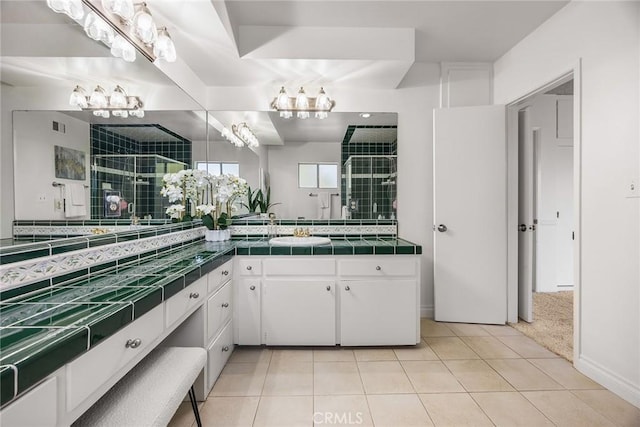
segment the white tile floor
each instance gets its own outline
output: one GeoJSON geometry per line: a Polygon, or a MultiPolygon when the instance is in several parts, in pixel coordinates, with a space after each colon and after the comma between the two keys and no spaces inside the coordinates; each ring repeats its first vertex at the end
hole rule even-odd
{"type": "MultiPolygon", "coordinates": [[[[237,348],[206,401],[199,405],[204,426],[365,426],[554,426],[640,426],[640,410],[626,402],[575,370],[570,363],[543,348],[511,327],[438,323],[423,318],[422,329],[423,342],[417,347],[381,348],[237,348]]],[[[190,405],[186,402],[180,408],[170,423],[170,427],[193,427],[195,423],[190,405]]]]}

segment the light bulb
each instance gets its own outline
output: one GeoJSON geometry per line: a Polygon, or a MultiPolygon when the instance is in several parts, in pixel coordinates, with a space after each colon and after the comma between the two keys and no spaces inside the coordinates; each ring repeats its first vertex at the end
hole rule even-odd
{"type": "Polygon", "coordinates": [[[310,117],[310,113],[307,111],[300,111],[302,112],[297,112],[297,118],[302,119],[308,119],[310,117]]]}
{"type": "Polygon", "coordinates": [[[97,86],[90,96],[89,103],[93,108],[100,108],[100,109],[108,107],[108,103],[104,89],[100,86],[97,86]]]}
{"type": "Polygon", "coordinates": [[[131,111],[130,110],[129,114],[134,117],[141,118],[145,117],[144,116],[144,110],[140,109],[136,109],[131,111]]]}
{"type": "Polygon", "coordinates": [[[293,117],[293,113],[290,111],[281,111],[280,113],[280,117],[285,119],[289,119],[293,117]]]}
{"type": "Polygon", "coordinates": [[[307,97],[304,91],[303,87],[301,87],[296,98],[296,109],[300,109],[305,110],[309,108],[309,102],[307,97]]]}
{"type": "Polygon", "coordinates": [[[144,43],[149,45],[155,42],[158,36],[158,31],[149,10],[146,6],[146,3],[141,3],[140,8],[133,18],[133,33],[144,43]]]}
{"type": "Polygon", "coordinates": [[[135,10],[134,7],[133,0],[102,0],[102,5],[104,9],[110,13],[115,14],[121,17],[126,20],[130,20],[134,15],[135,10]]]}
{"type": "Polygon", "coordinates": [[[84,25],[84,29],[86,34],[91,38],[98,41],[104,42],[106,45],[111,46],[113,42],[115,36],[114,31],[105,21],[96,14],[94,12],[90,12],[86,17],[84,25]]]}
{"type": "Polygon", "coordinates": [[[318,97],[316,99],[316,103],[315,108],[319,110],[329,111],[331,108],[331,101],[327,94],[325,92],[323,88],[321,87],[318,97]]]}
{"type": "Polygon", "coordinates": [[[87,108],[88,104],[86,96],[86,92],[80,86],[76,86],[71,95],[69,102],[71,106],[82,108],[87,108]]]}
{"type": "Polygon", "coordinates": [[[47,0],[47,5],[54,11],[58,13],[64,13],[73,19],[79,21],[84,17],[84,9],[81,0],[47,0]]]}
{"type": "Polygon", "coordinates": [[[165,26],[159,30],[157,39],[153,47],[153,53],[157,59],[162,59],[168,62],[176,62],[177,56],[175,46],[165,26]]]}
{"type": "Polygon", "coordinates": [[[123,58],[126,62],[131,62],[135,61],[136,56],[135,49],[128,41],[118,34],[115,37],[113,43],[111,47],[111,52],[113,56],[123,58]]]}
{"type": "Polygon", "coordinates": [[[328,113],[325,111],[320,111],[315,113],[315,118],[320,119],[326,119],[328,117],[328,113]]]}
{"type": "MultiPolygon", "coordinates": [[[[127,107],[127,99],[126,94],[121,86],[116,86],[110,97],[110,106],[113,108],[123,108],[127,107]]],[[[116,115],[115,113],[114,111],[114,115],[116,115]]]]}
{"type": "Polygon", "coordinates": [[[289,97],[285,90],[284,86],[282,86],[280,91],[278,95],[276,103],[277,109],[282,110],[288,110],[289,108],[289,97]]]}

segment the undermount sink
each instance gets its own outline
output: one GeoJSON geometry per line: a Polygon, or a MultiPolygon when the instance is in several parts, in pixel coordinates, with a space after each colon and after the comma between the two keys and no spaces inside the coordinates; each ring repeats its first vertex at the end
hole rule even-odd
{"type": "Polygon", "coordinates": [[[269,240],[269,244],[275,246],[314,246],[319,245],[328,244],[332,241],[329,238],[316,236],[302,237],[287,236],[285,237],[279,237],[273,238],[269,240]]]}

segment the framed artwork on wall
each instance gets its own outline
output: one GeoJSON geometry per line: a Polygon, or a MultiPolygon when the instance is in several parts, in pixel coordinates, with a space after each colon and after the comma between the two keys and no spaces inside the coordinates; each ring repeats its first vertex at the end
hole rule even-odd
{"type": "Polygon", "coordinates": [[[58,178],[74,180],[80,180],[84,181],[86,178],[86,165],[85,160],[86,154],[82,151],[56,145],[54,146],[55,168],[55,177],[58,178]]]}

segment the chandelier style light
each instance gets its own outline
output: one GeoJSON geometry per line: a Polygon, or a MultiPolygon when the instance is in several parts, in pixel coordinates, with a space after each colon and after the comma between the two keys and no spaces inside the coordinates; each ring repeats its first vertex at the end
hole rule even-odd
{"type": "Polygon", "coordinates": [[[92,111],[95,116],[109,118],[110,116],[126,118],[130,116],[138,118],[144,118],[143,104],[139,97],[127,95],[126,91],[119,85],[109,95],[99,84],[89,96],[82,86],[77,85],[74,89],[71,94],[69,102],[71,106],[80,108],[84,110],[92,111]]]}
{"type": "Polygon", "coordinates": [[[259,142],[257,138],[246,123],[243,122],[237,125],[232,123],[231,132],[228,128],[224,127],[221,133],[221,135],[231,143],[237,147],[241,148],[246,145],[251,148],[256,148],[259,146],[259,142]]]}
{"type": "Polygon", "coordinates": [[[134,3],[133,0],[47,0],[48,6],[57,13],[65,13],[82,25],[88,37],[101,42],[108,46],[113,56],[122,58],[128,62],[134,62],[137,51],[151,62],[161,59],[171,63],[177,60],[175,46],[166,27],[158,28],[145,2],[134,3]],[[85,14],[85,5],[90,11],[85,14]]]}
{"type": "Polygon", "coordinates": [[[290,97],[283,86],[278,95],[271,103],[271,107],[280,113],[280,117],[287,119],[292,118],[295,112],[297,118],[304,119],[309,118],[313,112],[316,119],[324,119],[328,117],[328,113],[332,110],[335,105],[335,101],[331,100],[322,87],[321,87],[317,97],[313,98],[308,97],[305,92],[303,87],[300,88],[296,97],[290,97]]]}

